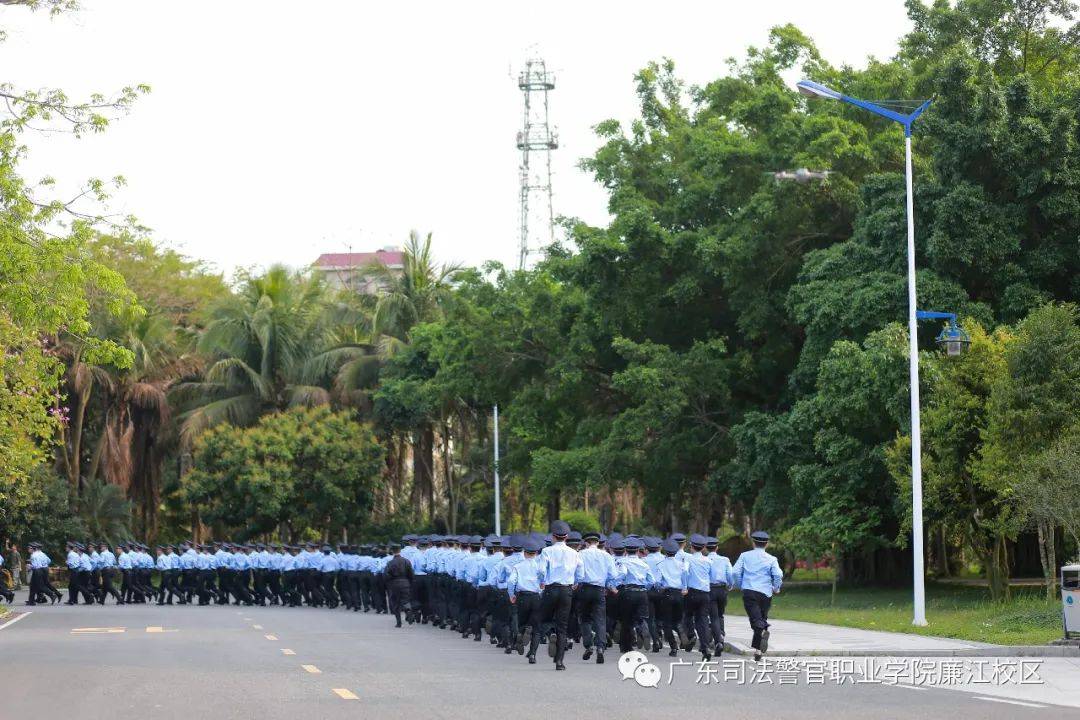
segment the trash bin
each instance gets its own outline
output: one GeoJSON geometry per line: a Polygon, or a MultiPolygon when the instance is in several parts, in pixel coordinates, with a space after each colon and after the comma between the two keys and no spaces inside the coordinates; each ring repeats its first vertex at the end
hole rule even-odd
{"type": "Polygon", "coordinates": [[[1061,586],[1063,609],[1063,627],[1065,639],[1074,634],[1080,635],[1080,564],[1075,564],[1061,567],[1061,586]]]}

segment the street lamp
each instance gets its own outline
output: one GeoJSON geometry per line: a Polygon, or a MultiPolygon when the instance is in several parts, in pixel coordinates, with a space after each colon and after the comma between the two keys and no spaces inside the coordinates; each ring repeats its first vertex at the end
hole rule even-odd
{"type": "Polygon", "coordinates": [[[497,402],[493,407],[494,443],[494,489],[495,535],[501,535],[501,497],[499,467],[500,456],[499,451],[499,414],[497,402]]]}
{"type": "Polygon", "coordinates": [[[971,342],[970,336],[958,325],[956,313],[929,311],[917,311],[917,319],[945,319],[949,321],[936,338],[938,345],[950,356],[959,356],[971,342]]]}
{"type": "Polygon", "coordinates": [[[797,83],[798,92],[810,97],[842,101],[901,124],[904,129],[905,143],[907,238],[910,402],[912,445],[912,486],[913,572],[914,600],[913,625],[926,626],[923,542],[920,409],[919,388],[914,229],[913,212],[911,137],[913,123],[926,109],[931,101],[925,101],[907,115],[880,104],[854,98],[812,81],[802,80],[797,83]]]}

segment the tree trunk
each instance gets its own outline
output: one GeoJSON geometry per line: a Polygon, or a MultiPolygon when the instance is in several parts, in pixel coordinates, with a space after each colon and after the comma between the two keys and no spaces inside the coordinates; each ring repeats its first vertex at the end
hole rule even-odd
{"type": "Polygon", "coordinates": [[[1055,529],[1052,523],[1044,519],[1039,519],[1036,523],[1039,547],[1039,553],[1045,581],[1047,598],[1048,602],[1054,601],[1056,594],[1057,569],[1056,564],[1055,529]]]}
{"type": "Polygon", "coordinates": [[[943,522],[939,527],[939,548],[937,560],[939,577],[948,577],[950,573],[948,561],[947,550],[946,529],[943,522]]]}
{"type": "Polygon", "coordinates": [[[835,606],[838,577],[840,575],[838,564],[836,560],[838,551],[837,544],[832,544],[832,551],[834,570],[831,586],[830,601],[830,606],[835,606]]]}
{"type": "Polygon", "coordinates": [[[549,525],[556,520],[559,519],[561,504],[561,492],[558,490],[554,490],[549,497],[547,508],[547,518],[549,525]]]}
{"type": "Polygon", "coordinates": [[[449,423],[444,423],[442,428],[443,462],[443,471],[448,503],[447,523],[451,534],[457,534],[457,501],[456,490],[453,477],[449,423]]]}
{"type": "Polygon", "coordinates": [[[1009,593],[1007,552],[1004,536],[997,536],[990,544],[988,551],[985,556],[986,574],[991,599],[995,601],[1004,601],[1008,599],[1009,593]]]}
{"type": "Polygon", "coordinates": [[[414,433],[413,448],[413,499],[414,511],[419,518],[423,513],[423,505],[426,500],[428,521],[433,524],[434,516],[434,487],[433,478],[434,432],[430,424],[414,433]]]}
{"type": "Polygon", "coordinates": [[[103,455],[106,437],[103,431],[98,441],[91,459],[91,463],[86,476],[87,481],[92,481],[97,477],[101,459],[103,455]]]}

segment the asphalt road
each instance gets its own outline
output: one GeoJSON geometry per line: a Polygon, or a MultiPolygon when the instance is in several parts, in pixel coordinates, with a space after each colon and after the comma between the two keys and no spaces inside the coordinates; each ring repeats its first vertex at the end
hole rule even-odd
{"type": "Polygon", "coordinates": [[[876,685],[796,684],[696,683],[694,670],[678,670],[669,686],[667,653],[651,657],[663,670],[663,682],[656,688],[641,687],[620,675],[613,650],[604,666],[582,661],[579,647],[569,652],[567,672],[555,672],[542,647],[538,664],[530,667],[525,659],[426,625],[396,629],[388,617],[339,610],[311,609],[133,605],[118,607],[109,606],[43,606],[0,631],[0,720],[33,717],[76,717],[80,720],[134,720],[179,718],[289,720],[350,718],[433,719],[619,718],[704,717],[742,718],[896,718],[1003,719],[1077,717],[1077,708],[1022,706],[984,699],[972,693],[876,685]]]}

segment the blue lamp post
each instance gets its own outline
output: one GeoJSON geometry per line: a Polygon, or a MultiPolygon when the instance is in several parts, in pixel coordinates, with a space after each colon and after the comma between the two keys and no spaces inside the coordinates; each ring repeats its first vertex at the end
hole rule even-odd
{"type": "Polygon", "coordinates": [[[928,99],[907,115],[879,104],[851,97],[815,82],[803,80],[797,83],[798,92],[810,97],[842,101],[901,124],[904,128],[906,163],[906,191],[909,328],[910,403],[912,446],[912,503],[914,602],[913,625],[926,626],[923,539],[921,456],[921,439],[917,334],[917,316],[913,209],[911,136],[913,124],[932,102],[928,99]]]}

